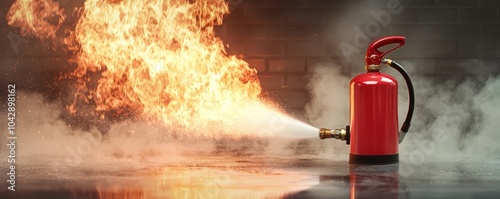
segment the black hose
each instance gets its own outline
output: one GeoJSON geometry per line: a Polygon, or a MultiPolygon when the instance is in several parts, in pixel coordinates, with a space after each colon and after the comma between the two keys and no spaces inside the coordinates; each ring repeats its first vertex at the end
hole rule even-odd
{"type": "Polygon", "coordinates": [[[401,132],[407,133],[409,128],[410,128],[411,121],[414,110],[415,100],[413,85],[411,80],[408,74],[404,68],[401,65],[394,61],[389,61],[389,66],[390,66],[398,71],[403,77],[405,81],[408,88],[409,98],[409,105],[407,115],[405,120],[401,128],[401,132]]]}

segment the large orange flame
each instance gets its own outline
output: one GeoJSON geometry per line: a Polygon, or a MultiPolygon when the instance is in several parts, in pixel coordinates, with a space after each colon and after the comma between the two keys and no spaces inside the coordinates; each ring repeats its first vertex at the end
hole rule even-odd
{"type": "Polygon", "coordinates": [[[19,27],[23,36],[35,36],[41,40],[50,39],[56,39],[56,33],[60,27],[65,18],[65,16],[62,9],[59,8],[59,4],[51,0],[16,0],[11,7],[7,15],[7,20],[9,25],[13,27],[19,27]]]}
{"type": "MultiPolygon", "coordinates": [[[[104,111],[129,109],[134,110],[143,118],[161,121],[169,125],[175,125],[195,129],[205,128],[209,125],[223,123],[238,114],[243,107],[260,106],[258,95],[262,92],[254,69],[249,68],[246,62],[234,56],[227,55],[223,43],[214,33],[214,25],[221,24],[223,16],[229,12],[227,3],[223,0],[199,0],[195,1],[181,0],[87,0],[75,30],[66,42],[71,49],[77,51],[76,61],[78,65],[75,75],[82,79],[88,72],[103,72],[95,91],[88,91],[86,82],[82,82],[80,92],[89,93],[85,98],[95,100],[98,110],[104,111]]],[[[77,111],[72,105],[71,110],[77,111]]]]}

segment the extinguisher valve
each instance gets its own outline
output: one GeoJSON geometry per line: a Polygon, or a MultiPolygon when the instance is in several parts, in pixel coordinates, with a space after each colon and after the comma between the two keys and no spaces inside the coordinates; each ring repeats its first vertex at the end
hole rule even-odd
{"type": "Polygon", "coordinates": [[[332,131],[331,129],[321,128],[319,131],[319,135],[320,139],[331,139],[329,138],[339,139],[343,141],[345,141],[347,138],[347,132],[345,128],[335,129],[332,131]]]}
{"type": "Polygon", "coordinates": [[[339,139],[343,141],[346,140],[346,130],[343,128],[339,129],[335,129],[334,132],[334,134],[333,135],[335,139],[339,139]]]}
{"type": "Polygon", "coordinates": [[[382,59],[382,63],[389,65],[392,64],[393,61],[390,59],[382,59]]]}

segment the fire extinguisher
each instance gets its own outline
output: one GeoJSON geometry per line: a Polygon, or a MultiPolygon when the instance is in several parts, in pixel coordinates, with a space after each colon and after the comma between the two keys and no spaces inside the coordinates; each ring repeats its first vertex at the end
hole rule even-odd
{"type": "Polygon", "coordinates": [[[366,65],[365,66],[366,73],[358,75],[351,80],[349,89],[350,97],[350,124],[344,128],[332,130],[324,128],[320,128],[319,135],[321,139],[333,138],[343,140],[350,146],[349,163],[354,164],[385,164],[398,163],[399,159],[398,144],[402,142],[409,129],[414,107],[414,92],[412,83],[408,74],[402,66],[396,62],[389,59],[383,59],[386,54],[400,47],[405,44],[405,37],[399,36],[388,36],[380,39],[374,42],[368,47],[365,58],[366,65]],[[398,131],[398,83],[395,78],[387,74],[380,72],[381,62],[397,70],[403,77],[408,88],[409,96],[409,105],[407,115],[399,132],[398,131]],[[396,46],[384,52],[378,50],[382,47],[397,44],[396,46]]]}

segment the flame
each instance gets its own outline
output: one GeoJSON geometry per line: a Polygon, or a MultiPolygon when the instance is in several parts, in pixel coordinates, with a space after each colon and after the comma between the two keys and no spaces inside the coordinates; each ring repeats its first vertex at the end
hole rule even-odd
{"type": "MultiPolygon", "coordinates": [[[[246,62],[232,55],[227,55],[222,41],[214,34],[214,26],[222,23],[223,16],[229,12],[227,3],[223,0],[199,0],[195,1],[179,0],[86,0],[75,29],[66,41],[68,48],[77,52],[74,61],[79,65],[73,74],[80,79],[80,88],[76,95],[85,97],[84,101],[94,100],[98,111],[108,111],[131,110],[142,118],[163,122],[168,125],[180,126],[190,129],[200,130],[212,124],[225,124],[241,111],[242,107],[264,107],[259,98],[261,87],[256,75],[256,70],[250,68],[246,62]],[[90,88],[86,74],[97,72],[103,73],[95,89],[90,88]]],[[[73,112],[78,111],[74,103],[69,109],[73,112]]]]}
{"type": "Polygon", "coordinates": [[[15,27],[19,27],[23,36],[29,36],[33,35],[42,40],[49,39],[56,39],[56,33],[60,27],[65,18],[62,8],[59,8],[59,4],[50,0],[16,0],[11,7],[7,14],[7,19],[8,25],[15,27]]]}

